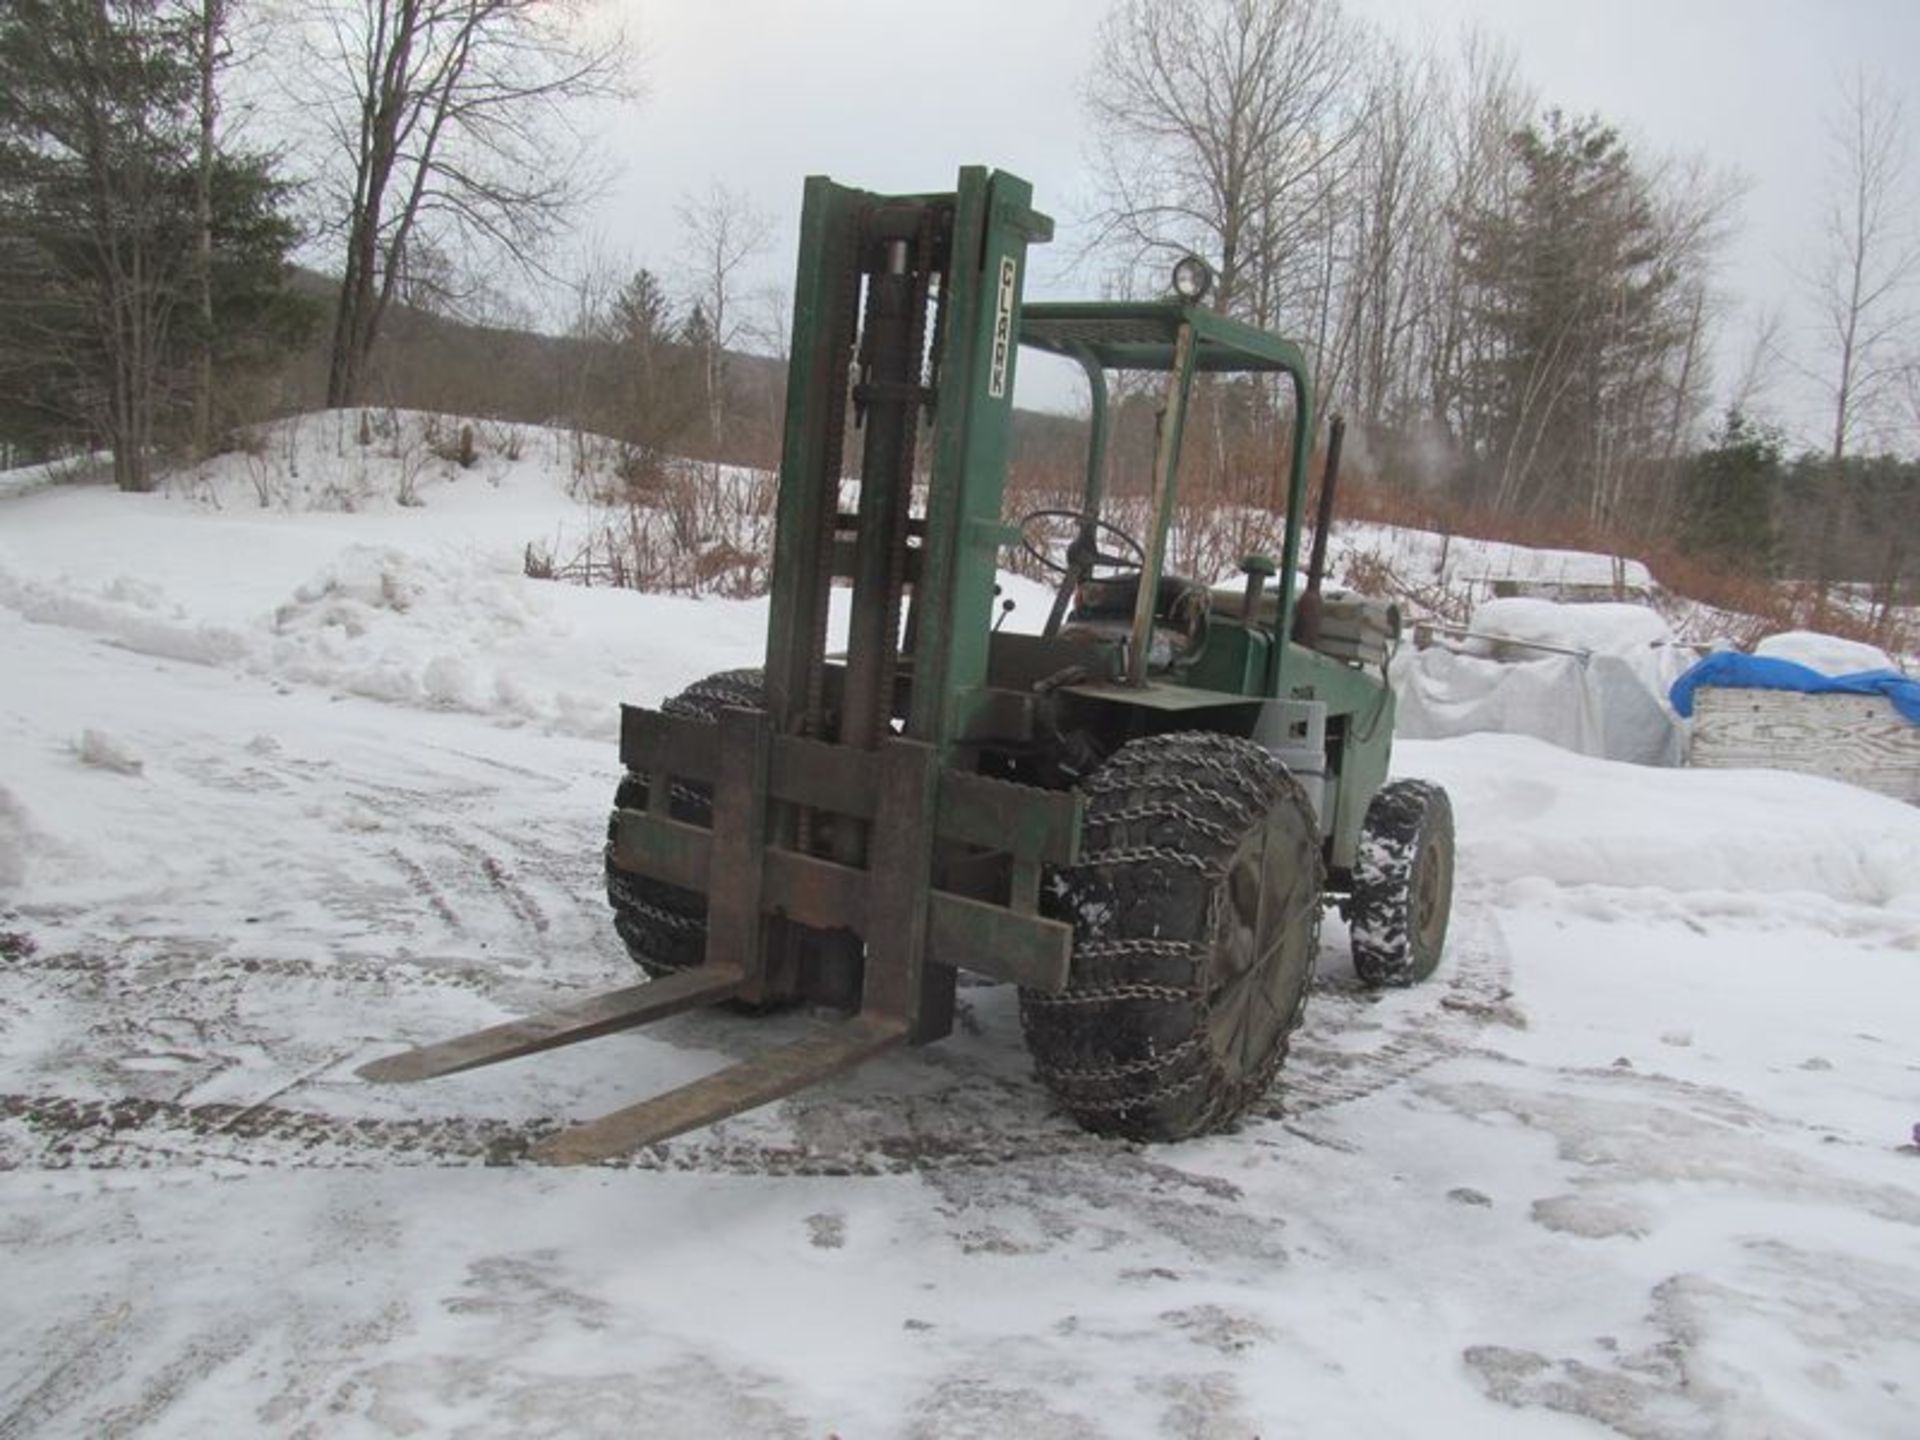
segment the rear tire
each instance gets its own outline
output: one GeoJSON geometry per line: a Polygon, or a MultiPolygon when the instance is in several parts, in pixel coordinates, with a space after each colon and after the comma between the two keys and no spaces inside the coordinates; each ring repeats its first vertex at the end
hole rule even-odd
{"type": "Polygon", "coordinates": [[[1375,794],[1364,820],[1348,910],[1354,969],[1367,985],[1405,987],[1430,977],[1440,961],[1450,916],[1454,866],[1455,839],[1451,803],[1441,786],[1411,778],[1386,784],[1375,794]]]}
{"type": "MultiPolygon", "coordinates": [[[[632,959],[650,976],[658,977],[699,966],[704,958],[707,930],[707,905],[704,895],[617,868],[614,858],[614,824],[610,817],[605,859],[607,891],[616,931],[632,959]]],[[[715,673],[662,703],[662,713],[717,723],[722,709],[764,710],[764,674],[759,668],[715,673]]],[[[672,819],[703,825],[711,825],[712,789],[703,783],[678,782],[673,787],[669,808],[672,819]]],[[[629,771],[617,785],[614,810],[647,810],[649,777],[629,771]]]]}
{"type": "Polygon", "coordinates": [[[1041,1080],[1080,1125],[1097,1133],[1158,1142],[1203,1134],[1230,1124],[1267,1091],[1300,1021],[1317,952],[1323,870],[1317,821],[1307,796],[1280,762],[1252,741],[1209,733],[1185,733],[1142,738],[1125,745],[1080,787],[1088,801],[1081,863],[1053,874],[1050,908],[1075,928],[1070,986],[1061,993],[1021,991],[1022,1025],[1041,1080]]]}

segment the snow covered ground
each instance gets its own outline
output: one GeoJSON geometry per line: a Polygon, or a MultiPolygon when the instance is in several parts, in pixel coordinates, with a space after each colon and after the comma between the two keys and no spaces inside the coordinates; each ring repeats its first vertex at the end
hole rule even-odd
{"type": "Polygon", "coordinates": [[[169,498],[54,485],[0,500],[0,1435],[1583,1436],[1894,1436],[1920,1425],[1920,810],[1803,776],[1622,767],[1502,735],[1400,745],[1395,769],[1444,782],[1459,815],[1460,887],[1447,960],[1426,987],[1375,997],[1353,982],[1340,921],[1328,919],[1317,991],[1280,1087],[1238,1134],[1151,1150],[1087,1138],[1050,1110],[1028,1073],[1011,991],[971,985],[953,1037],[610,1168],[550,1172],[515,1160],[550,1128],[689,1078],[813,1023],[704,1014],[421,1088],[374,1088],[353,1073],[377,1054],[627,980],[597,882],[619,700],[654,701],[702,673],[758,658],[765,605],[572,590],[521,578],[521,546],[576,516],[552,454],[423,477],[416,508],[364,495],[352,514],[257,506],[242,480],[169,498]]]}

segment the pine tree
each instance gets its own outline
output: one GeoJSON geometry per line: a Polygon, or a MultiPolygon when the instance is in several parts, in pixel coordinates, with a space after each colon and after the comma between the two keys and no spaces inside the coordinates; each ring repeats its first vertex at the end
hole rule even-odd
{"type": "Polygon", "coordinates": [[[1648,452],[1657,418],[1664,359],[1677,340],[1667,304],[1676,276],[1664,260],[1652,198],[1615,131],[1592,119],[1569,120],[1554,110],[1541,127],[1527,126],[1511,137],[1512,197],[1465,219],[1462,265],[1474,297],[1474,313],[1493,343],[1468,376],[1471,402],[1487,416],[1494,487],[1479,499],[1501,510],[1587,509],[1595,520],[1610,521],[1607,502],[1622,458],[1648,452]]]}
{"type": "Polygon", "coordinates": [[[671,338],[673,327],[672,308],[664,288],[652,271],[641,267],[614,298],[609,308],[608,329],[610,338],[625,348],[646,348],[667,343],[671,338]]]}
{"type": "Polygon", "coordinates": [[[629,479],[645,482],[657,477],[666,459],[691,428],[700,410],[697,370],[703,366],[704,349],[712,342],[702,309],[696,304],[676,342],[674,316],[664,288],[652,271],[642,268],[629,281],[609,305],[608,337],[616,347],[620,376],[621,411],[615,429],[623,444],[623,469],[629,479]]]}
{"type": "Polygon", "coordinates": [[[1680,540],[1689,553],[1738,572],[1767,576],[1774,574],[1778,556],[1776,513],[1783,477],[1780,436],[1768,427],[1757,425],[1735,408],[1727,411],[1709,446],[1690,458],[1681,483],[1680,540]]]}
{"type": "Polygon", "coordinates": [[[11,436],[44,446],[102,442],[113,452],[115,480],[125,490],[151,489],[154,456],[183,412],[191,362],[203,347],[232,364],[251,355],[256,344],[294,338],[301,311],[283,295],[284,256],[295,235],[280,213],[284,194],[262,159],[215,153],[209,160],[214,318],[209,326],[195,305],[200,225],[196,42],[191,17],[151,0],[16,0],[0,13],[0,370],[0,391],[12,401],[0,414],[11,436]]]}

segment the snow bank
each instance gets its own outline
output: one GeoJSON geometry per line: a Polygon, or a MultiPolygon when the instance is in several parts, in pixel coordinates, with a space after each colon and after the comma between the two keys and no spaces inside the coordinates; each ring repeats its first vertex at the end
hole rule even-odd
{"type": "MultiPolygon", "coordinates": [[[[537,723],[564,733],[607,739],[617,733],[620,702],[652,703],[715,670],[757,662],[764,643],[765,601],[705,600],[586,589],[527,579],[498,551],[345,544],[296,586],[269,612],[240,625],[197,622],[193,609],[219,605],[220,576],[208,576],[185,597],[119,576],[94,584],[22,578],[0,565],[0,606],[34,623],[88,632],[121,649],[399,704],[488,715],[506,723],[537,723]]],[[[242,549],[229,573],[244,588],[262,588],[242,549]]],[[[835,624],[844,626],[845,594],[835,592],[835,624]]],[[[285,557],[270,547],[266,564],[285,557]]]]}
{"type": "Polygon", "coordinates": [[[1874,670],[1897,668],[1886,652],[1867,644],[1811,631],[1789,631],[1765,637],[1752,648],[1755,655],[1795,662],[1829,676],[1839,676],[1874,670]]]}
{"type": "Polygon", "coordinates": [[[31,622],[93,632],[124,648],[157,657],[209,665],[232,663],[244,657],[249,649],[245,638],[230,627],[193,621],[181,607],[166,607],[153,587],[118,576],[94,592],[53,583],[21,579],[0,566],[0,607],[13,610],[31,622]]]}
{"type": "Polygon", "coordinates": [[[1462,854],[1471,873],[1500,876],[1522,893],[1537,883],[1661,891],[1696,905],[1712,897],[1740,897],[1757,909],[1795,894],[1920,916],[1920,810],[1841,783],[1781,772],[1659,770],[1568,756],[1532,738],[1482,735],[1442,744],[1397,743],[1394,770],[1441,780],[1453,795],[1462,854]]]}
{"type": "Polygon", "coordinates": [[[348,546],[278,607],[246,660],[246,668],[267,677],[410,706],[476,712],[508,723],[533,722],[569,734],[608,739],[617,733],[620,702],[652,703],[708,672],[757,661],[764,631],[766,603],[686,599],[607,589],[589,590],[527,579],[495,556],[446,554],[431,556],[383,546],[348,546]]]}
{"type": "Polygon", "coordinates": [[[273,615],[273,641],[253,657],[254,668],[279,677],[397,703],[541,717],[543,708],[515,678],[510,656],[541,631],[546,618],[527,584],[489,571],[485,565],[436,563],[392,548],[353,546],[302,586],[273,615]]]}
{"type": "Polygon", "coordinates": [[[102,451],[94,453],[0,471],[0,498],[21,494],[50,485],[80,482],[97,478],[104,467],[111,465],[111,452],[102,451]]]}
{"type": "Polygon", "coordinates": [[[1366,572],[1385,564],[1402,583],[1463,591],[1483,588],[1494,578],[1589,588],[1613,586],[1617,582],[1629,591],[1646,592],[1654,588],[1651,574],[1642,563],[1593,552],[1538,548],[1362,522],[1339,521],[1330,538],[1329,553],[1334,575],[1345,576],[1355,566],[1366,572]]]}
{"type": "Polygon", "coordinates": [[[47,489],[9,496],[0,553],[0,608],[33,623],[82,632],[137,653],[426,709],[461,711],[603,740],[616,735],[620,702],[654,703],[708,672],[756,662],[764,644],[765,602],[700,601],[534,581],[522,573],[525,545],[590,524],[595,510],[580,498],[568,436],[477,426],[484,453],[466,470],[432,453],[431,436],[459,433],[455,423],[417,415],[376,416],[362,446],[357,412],[330,412],[268,427],[257,454],[224,456],[154,495],[126,495],[101,487],[47,489]],[[401,503],[401,480],[416,503],[401,503]]]}

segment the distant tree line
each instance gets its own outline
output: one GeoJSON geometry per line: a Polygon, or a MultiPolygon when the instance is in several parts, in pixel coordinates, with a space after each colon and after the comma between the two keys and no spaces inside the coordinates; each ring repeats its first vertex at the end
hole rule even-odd
{"type": "Polygon", "coordinates": [[[641,486],[656,481],[670,456],[691,456],[773,468],[779,461],[788,324],[786,292],[749,283],[751,263],[771,249],[774,221],[736,190],[716,182],[704,194],[683,196],[676,210],[680,230],[679,263],[670,273],[602,252],[589,253],[573,283],[562,413],[569,422],[615,441],[621,476],[641,486]]]}
{"type": "Polygon", "coordinates": [[[123,489],[151,489],[163,453],[209,454],[236,420],[260,413],[257,383],[311,336],[326,336],[326,404],[372,399],[371,355],[396,303],[455,311],[488,266],[514,260],[530,267],[594,185],[587,147],[567,111],[580,100],[625,93],[625,49],[619,36],[589,33],[577,7],[544,0],[332,0],[252,17],[275,28],[249,62],[268,68],[309,125],[289,142],[297,187],[282,171],[289,159],[238,145],[222,122],[222,85],[234,60],[234,0],[12,0],[0,13],[0,444],[10,461],[105,447],[123,489]],[[339,257],[339,276],[327,303],[295,283],[289,258],[302,243],[339,257]]]}
{"type": "Polygon", "coordinates": [[[1833,530],[1849,539],[1836,569],[1863,590],[1873,624],[1885,624],[1893,607],[1920,605],[1920,558],[1915,555],[1915,499],[1920,496],[1920,459],[1883,454],[1845,456],[1839,486],[1834,486],[1831,456],[1808,450],[1788,460],[1778,430],[1752,421],[1735,408],[1725,414],[1706,444],[1688,458],[1678,480],[1679,542],[1690,552],[1728,571],[1772,578],[1788,575],[1814,577],[1820,574],[1828,498],[1837,493],[1845,510],[1833,530]]]}
{"type": "MultiPolygon", "coordinates": [[[[1741,186],[1696,159],[1641,155],[1603,120],[1546,107],[1519,79],[1512,56],[1470,34],[1453,55],[1411,51],[1359,25],[1336,0],[1114,0],[1099,34],[1087,94],[1100,186],[1089,242],[1118,294],[1156,293],[1178,255],[1194,250],[1216,265],[1215,309],[1301,340],[1315,360],[1320,402],[1349,416],[1353,460],[1455,515],[1572,521],[1616,541],[1709,534],[1726,564],[1787,565],[1822,581],[1874,571],[1874,542],[1891,505],[1907,533],[1920,533],[1920,499],[1901,464],[1859,459],[1869,439],[1910,455],[1920,450],[1920,342],[1913,284],[1920,272],[1898,105],[1862,79],[1841,94],[1832,139],[1833,197],[1824,250],[1807,290],[1823,328],[1787,358],[1830,392],[1834,438],[1822,460],[1793,461],[1770,503],[1800,505],[1814,468],[1827,482],[1801,524],[1783,515],[1729,545],[1694,499],[1715,491],[1714,470],[1751,442],[1769,365],[1783,348],[1774,332],[1743,377],[1714,377],[1709,357],[1729,303],[1716,271],[1741,186]],[[1706,436],[1717,393],[1743,412],[1737,429],[1706,436]]],[[[1251,382],[1203,384],[1198,397],[1214,439],[1200,483],[1241,499],[1272,491],[1272,432],[1288,423],[1283,395],[1251,382]]]]}
{"type": "MultiPolygon", "coordinates": [[[[1794,347],[1763,326],[1744,375],[1713,374],[1731,302],[1717,270],[1740,187],[1699,160],[1642,154],[1600,117],[1563,114],[1524,86],[1511,55],[1472,35],[1449,53],[1408,50],[1359,24],[1337,0],[1113,0],[1093,44],[1086,89],[1098,198],[1080,229],[1096,283],[1116,295],[1160,294],[1173,259],[1196,250],[1217,268],[1216,309],[1300,340],[1315,362],[1319,408],[1348,415],[1350,465],[1457,525],[1564,522],[1617,545],[1662,538],[1730,569],[1870,584],[1889,596],[1917,580],[1920,498],[1911,457],[1920,452],[1920,250],[1902,114],[1885,90],[1856,78],[1835,106],[1825,242],[1804,283],[1819,333],[1794,347]],[[1794,456],[1767,416],[1767,377],[1782,355],[1825,392],[1832,424],[1815,454],[1794,456]]],[[[562,336],[525,337],[525,308],[499,304],[500,275],[553,284],[547,256],[598,182],[578,107],[631,91],[623,44],[559,0],[328,0],[272,12],[247,0],[12,0],[0,14],[0,442],[9,460],[105,447],[127,489],[153,485],[157,456],[206,454],[267,405],[398,403],[544,419],[612,438],[622,472],[644,479],[672,453],[771,463],[778,454],[787,300],[747,283],[773,222],[724,185],[682,199],[676,264],[590,254],[570,278],[574,313],[562,336]],[[223,107],[229,77],[268,72],[289,101],[274,154],[245,146],[223,107]],[[302,279],[289,260],[319,257],[331,273],[302,279]]],[[[1285,394],[1266,380],[1202,379],[1188,484],[1223,501],[1271,504],[1290,415],[1285,394]]],[[[1118,468],[1151,443],[1154,395],[1137,387],[1116,396],[1118,468]]]]}

